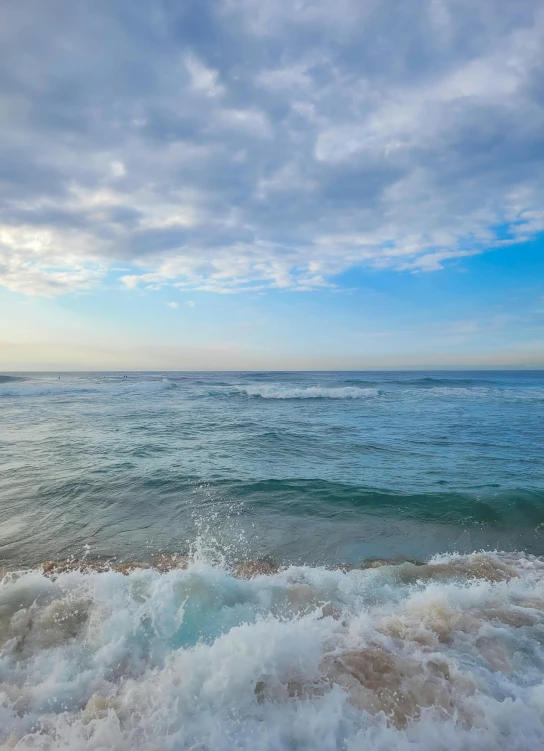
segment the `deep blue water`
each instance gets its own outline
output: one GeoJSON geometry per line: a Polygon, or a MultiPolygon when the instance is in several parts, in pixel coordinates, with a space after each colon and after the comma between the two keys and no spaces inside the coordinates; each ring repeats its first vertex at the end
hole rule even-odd
{"type": "Polygon", "coordinates": [[[185,552],[198,541],[239,557],[270,556],[279,561],[313,563],[356,562],[365,557],[427,558],[436,552],[496,549],[544,553],[544,372],[135,373],[7,374],[0,378],[0,562],[13,566],[84,553],[142,560],[161,550],[185,552]]]}

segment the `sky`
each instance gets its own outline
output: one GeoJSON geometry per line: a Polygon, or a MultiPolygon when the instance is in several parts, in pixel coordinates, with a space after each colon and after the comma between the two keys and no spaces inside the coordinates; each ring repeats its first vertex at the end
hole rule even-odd
{"type": "Polygon", "coordinates": [[[212,369],[544,368],[544,5],[538,0],[57,0],[21,0],[1,7],[0,41],[0,370],[212,369]]]}

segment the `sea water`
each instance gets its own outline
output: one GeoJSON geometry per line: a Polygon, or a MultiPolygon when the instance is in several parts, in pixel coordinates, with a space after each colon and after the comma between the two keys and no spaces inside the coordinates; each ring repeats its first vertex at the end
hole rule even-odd
{"type": "Polygon", "coordinates": [[[378,373],[144,373],[12,374],[0,377],[0,745],[18,749],[229,750],[481,749],[532,750],[544,747],[544,425],[544,372],[378,373]]]}

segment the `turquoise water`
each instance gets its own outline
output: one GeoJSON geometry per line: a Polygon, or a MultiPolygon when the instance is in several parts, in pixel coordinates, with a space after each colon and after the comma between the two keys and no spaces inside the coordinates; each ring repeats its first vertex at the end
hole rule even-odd
{"type": "Polygon", "coordinates": [[[36,563],[44,559],[81,555],[86,545],[97,555],[144,558],[158,551],[186,552],[200,533],[212,534],[218,546],[244,556],[268,555],[282,562],[314,563],[355,562],[369,556],[424,558],[436,553],[491,548],[544,553],[544,372],[351,373],[233,373],[25,374],[0,382],[1,438],[0,561],[9,565],[36,563]]]}
{"type": "Polygon", "coordinates": [[[0,377],[0,704],[0,749],[53,751],[535,751],[544,745],[544,372],[473,373],[236,373],[22,374],[0,377]],[[119,562],[139,562],[133,569],[119,562]]]}

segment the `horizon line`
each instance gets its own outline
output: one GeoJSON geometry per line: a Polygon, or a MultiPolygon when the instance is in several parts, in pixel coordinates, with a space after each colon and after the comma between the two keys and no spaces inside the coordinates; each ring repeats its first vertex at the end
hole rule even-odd
{"type": "Polygon", "coordinates": [[[150,374],[159,373],[363,373],[414,372],[531,372],[539,373],[544,371],[544,367],[522,367],[518,366],[486,367],[478,368],[460,366],[456,368],[448,367],[376,368],[363,369],[358,368],[320,369],[224,369],[135,369],[107,369],[103,370],[87,369],[43,369],[21,370],[4,369],[0,370],[0,375],[25,373],[44,374],[50,373],[59,374],[97,373],[146,373],[150,374]]]}

